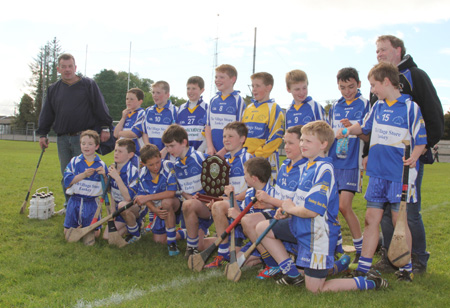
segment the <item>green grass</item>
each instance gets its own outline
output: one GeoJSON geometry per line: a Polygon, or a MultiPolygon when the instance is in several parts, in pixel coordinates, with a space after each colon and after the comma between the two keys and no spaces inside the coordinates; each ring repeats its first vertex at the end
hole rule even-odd
{"type": "MultiPolygon", "coordinates": [[[[63,236],[63,216],[56,216],[44,221],[32,220],[18,213],[25,197],[39,157],[40,151],[37,143],[1,140],[0,145],[1,149],[0,232],[0,307],[91,307],[104,306],[127,307],[267,307],[279,306],[284,307],[312,306],[317,307],[399,307],[408,305],[412,307],[449,307],[448,291],[450,286],[449,264],[450,240],[448,236],[450,205],[448,187],[450,164],[438,163],[426,167],[423,188],[423,217],[427,230],[428,246],[431,256],[427,274],[416,277],[413,283],[397,283],[393,275],[385,275],[391,284],[387,290],[376,292],[348,292],[344,293],[312,295],[303,288],[276,286],[273,281],[260,281],[254,278],[259,268],[254,268],[244,271],[238,283],[229,282],[220,271],[204,271],[195,274],[189,270],[182,255],[169,259],[166,246],[153,243],[150,235],[144,236],[138,243],[122,248],[110,247],[104,240],[98,240],[94,246],[88,247],[80,243],[66,243],[63,236]]],[[[51,144],[43,157],[33,188],[48,186],[55,193],[57,209],[61,208],[63,198],[60,186],[59,164],[55,144],[51,144]]],[[[355,196],[354,206],[362,224],[365,211],[365,204],[362,194],[355,196]]],[[[347,226],[342,218],[345,245],[351,243],[347,226]]],[[[108,164],[113,161],[110,154],[103,159],[108,164]]],[[[180,243],[179,247],[184,253],[185,243],[180,243]]]]}

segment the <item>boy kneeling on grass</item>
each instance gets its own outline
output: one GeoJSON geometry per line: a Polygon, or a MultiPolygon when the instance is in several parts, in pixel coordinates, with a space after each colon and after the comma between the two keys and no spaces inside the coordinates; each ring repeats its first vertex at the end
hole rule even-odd
{"type": "MultiPolygon", "coordinates": [[[[97,132],[92,130],[86,130],[81,133],[80,138],[80,146],[82,154],[71,159],[64,172],[64,184],[66,188],[66,193],[71,196],[68,202],[64,225],[64,234],[70,228],[85,227],[89,226],[94,218],[98,206],[97,201],[97,197],[101,196],[103,192],[101,181],[101,176],[106,177],[106,165],[99,157],[96,153],[100,143],[100,138],[97,132]]],[[[95,234],[97,238],[100,234],[100,227],[97,227],[95,234]]]]}
{"type": "MultiPolygon", "coordinates": [[[[334,140],[334,133],[331,127],[324,121],[315,121],[307,124],[301,129],[302,135],[300,143],[303,157],[308,158],[308,162],[304,168],[293,200],[286,199],[276,213],[275,218],[280,220],[264,238],[262,244],[277,262],[282,273],[282,277],[276,280],[276,284],[300,285],[305,281],[306,288],[312,292],[377,289],[381,287],[387,287],[387,283],[376,271],[371,271],[365,276],[343,279],[333,279],[325,281],[329,271],[334,265],[334,254],[340,230],[340,226],[337,218],[339,210],[339,198],[331,158],[325,157],[334,140]],[[282,241],[298,243],[298,252],[296,264],[289,256],[282,241]],[[296,265],[304,269],[301,274],[296,265]]],[[[270,221],[266,220],[259,223],[256,228],[259,236],[268,226],[270,221]]]]}
{"type": "MultiPolygon", "coordinates": [[[[177,184],[174,174],[173,163],[168,160],[162,160],[161,154],[159,149],[156,145],[147,144],[141,150],[141,161],[144,165],[140,172],[139,178],[140,180],[138,195],[135,199],[136,204],[145,205],[156,216],[151,228],[153,235],[154,242],[167,243],[168,247],[169,256],[175,256],[179,254],[176,242],[177,236],[176,225],[180,220],[181,208],[181,204],[179,200],[176,196],[177,184]]],[[[177,237],[181,238],[181,233],[177,237]]]]}

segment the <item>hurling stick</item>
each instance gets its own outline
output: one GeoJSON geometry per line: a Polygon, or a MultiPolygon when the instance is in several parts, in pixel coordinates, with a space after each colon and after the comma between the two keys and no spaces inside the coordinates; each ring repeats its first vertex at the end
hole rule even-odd
{"type": "Polygon", "coordinates": [[[20,211],[20,214],[23,214],[26,207],[33,184],[41,161],[43,155],[45,151],[45,148],[42,148],[42,149],[37,165],[31,182],[25,199],[22,204],[20,211]]]}
{"type": "MultiPolygon", "coordinates": [[[[235,230],[234,227],[231,231],[229,238],[230,244],[230,248],[229,246],[230,252],[230,264],[232,263],[236,263],[236,255],[235,236],[235,230]]],[[[230,194],[230,200],[229,198],[230,208],[232,208],[234,207],[234,193],[233,190],[230,194]]],[[[228,276],[228,266],[229,264],[228,263],[225,267],[225,271],[224,272],[225,276],[228,276]]],[[[231,222],[233,221],[231,218],[231,222]]]]}
{"type": "MultiPolygon", "coordinates": [[[[409,166],[403,166],[403,180],[401,200],[400,207],[397,218],[396,224],[388,252],[388,257],[392,264],[397,267],[401,267],[405,265],[410,261],[411,255],[410,249],[407,243],[406,237],[407,219],[407,210],[406,212],[407,202],[408,185],[409,175],[409,166]]],[[[410,156],[410,144],[409,140],[402,141],[405,145],[405,159],[408,159],[410,156]]]]}
{"type": "Polygon", "coordinates": [[[234,263],[229,262],[231,263],[228,265],[228,272],[227,279],[235,282],[239,281],[241,275],[241,271],[240,269],[245,262],[251,254],[261,242],[263,239],[279,220],[275,219],[273,219],[270,223],[269,225],[257,239],[241,257],[234,263]]]}
{"type": "Polygon", "coordinates": [[[221,235],[221,236],[217,238],[213,244],[212,244],[206,249],[200,253],[189,256],[188,263],[188,268],[195,271],[200,272],[205,264],[206,261],[213,252],[217,249],[219,245],[228,235],[235,226],[239,223],[241,219],[250,209],[257,201],[255,197],[253,197],[252,200],[244,209],[233,222],[227,228],[221,235]]]}
{"type": "Polygon", "coordinates": [[[82,238],[83,237],[88,233],[104,223],[105,222],[112,218],[114,218],[118,216],[122,212],[127,209],[133,205],[133,201],[131,201],[124,206],[113,213],[108,215],[97,222],[89,226],[82,228],[71,228],[67,230],[65,237],[68,242],[75,242],[82,238]]]}

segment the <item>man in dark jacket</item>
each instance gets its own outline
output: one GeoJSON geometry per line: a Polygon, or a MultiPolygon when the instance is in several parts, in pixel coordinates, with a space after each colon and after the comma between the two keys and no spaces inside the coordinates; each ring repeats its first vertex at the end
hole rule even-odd
{"type": "MultiPolygon", "coordinates": [[[[80,143],[80,135],[82,131],[89,129],[97,129],[101,127],[100,142],[105,142],[109,140],[111,135],[110,128],[112,121],[109,111],[102,94],[96,83],[92,79],[76,75],[76,68],[74,56],[66,53],[59,56],[57,70],[61,75],[61,79],[48,87],[46,98],[39,117],[39,123],[37,133],[40,137],[39,141],[41,148],[48,148],[48,142],[47,135],[52,127],[57,135],[57,144],[61,173],[62,175],[71,158],[81,154],[80,143]]],[[[66,194],[66,201],[69,199],[66,194]]],[[[64,193],[65,188],[62,183],[64,193]]]]}

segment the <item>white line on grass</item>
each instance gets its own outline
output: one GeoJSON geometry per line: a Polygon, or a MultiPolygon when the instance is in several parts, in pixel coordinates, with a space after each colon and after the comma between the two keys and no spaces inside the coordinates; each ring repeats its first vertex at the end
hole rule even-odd
{"type": "Polygon", "coordinates": [[[149,290],[139,289],[134,287],[126,293],[113,293],[110,297],[93,301],[93,302],[86,301],[82,299],[78,300],[76,305],[73,307],[80,308],[85,308],[98,307],[112,305],[116,305],[121,303],[125,301],[136,299],[151,293],[169,290],[183,287],[183,286],[193,282],[198,283],[209,279],[215,277],[223,275],[223,271],[209,271],[207,274],[199,276],[195,275],[195,276],[185,278],[178,280],[173,280],[165,284],[153,286],[148,289],[149,290]]]}

